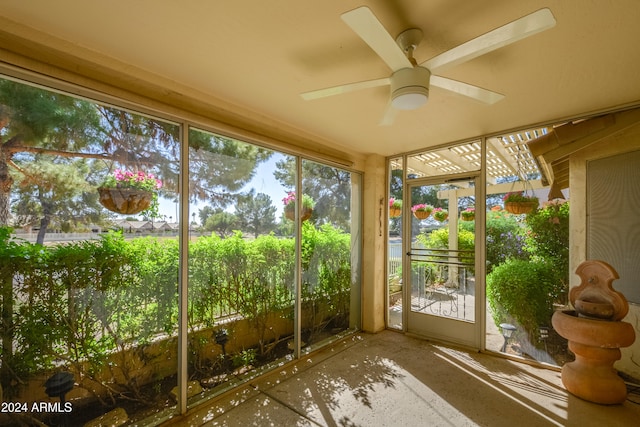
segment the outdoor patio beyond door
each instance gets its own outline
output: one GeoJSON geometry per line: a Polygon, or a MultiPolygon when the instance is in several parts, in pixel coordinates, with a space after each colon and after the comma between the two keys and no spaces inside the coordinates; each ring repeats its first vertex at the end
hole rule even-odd
{"type": "Polygon", "coordinates": [[[458,196],[476,188],[474,176],[465,179],[411,182],[406,193],[410,196],[411,215],[405,222],[405,233],[408,250],[405,263],[408,273],[402,276],[408,281],[406,301],[410,301],[407,323],[407,331],[421,335],[472,346],[477,346],[476,314],[475,246],[474,207],[475,196],[458,196]],[[466,189],[460,194],[460,189],[466,189]]]}

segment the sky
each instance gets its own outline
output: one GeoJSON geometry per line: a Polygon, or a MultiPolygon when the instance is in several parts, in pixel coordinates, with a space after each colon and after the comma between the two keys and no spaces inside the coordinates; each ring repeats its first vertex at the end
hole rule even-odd
{"type": "MultiPolygon", "coordinates": [[[[286,195],[285,188],[274,178],[273,173],[276,168],[276,162],[284,158],[282,154],[276,152],[269,160],[258,165],[254,178],[240,191],[244,193],[255,187],[256,193],[266,193],[271,199],[273,205],[277,207],[276,218],[280,217],[283,209],[282,200],[286,195]]],[[[159,211],[161,220],[165,220],[171,222],[176,222],[179,214],[179,209],[178,204],[169,199],[165,199],[161,197],[159,201],[159,211]]],[[[196,222],[200,223],[198,214],[200,209],[207,205],[206,201],[190,204],[190,217],[195,211],[196,215],[196,222]]],[[[234,206],[228,206],[227,211],[234,212],[234,206]]]]}

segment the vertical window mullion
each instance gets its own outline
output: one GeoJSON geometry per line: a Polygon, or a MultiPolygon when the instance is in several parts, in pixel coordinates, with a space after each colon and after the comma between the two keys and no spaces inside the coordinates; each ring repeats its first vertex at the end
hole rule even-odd
{"type": "Polygon", "coordinates": [[[294,275],[295,283],[295,296],[294,319],[294,357],[299,359],[301,351],[301,320],[302,300],[301,296],[302,292],[302,222],[300,217],[302,198],[302,161],[300,157],[296,155],[296,183],[295,228],[296,232],[295,247],[295,271],[294,275]]]}
{"type": "Polygon", "coordinates": [[[178,352],[177,380],[178,384],[178,410],[181,415],[187,412],[188,350],[188,266],[189,232],[189,174],[185,171],[189,171],[188,163],[189,143],[189,127],[186,123],[182,123],[182,141],[180,149],[179,200],[180,209],[179,214],[179,245],[180,249],[178,293],[179,297],[178,352]]]}

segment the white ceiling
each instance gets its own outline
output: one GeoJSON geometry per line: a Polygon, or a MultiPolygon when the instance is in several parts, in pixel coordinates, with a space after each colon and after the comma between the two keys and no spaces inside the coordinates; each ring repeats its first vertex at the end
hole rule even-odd
{"type": "Polygon", "coordinates": [[[107,56],[194,89],[208,97],[218,98],[273,123],[279,123],[335,143],[335,147],[354,152],[390,155],[476,136],[614,108],[640,101],[640,2],[636,0],[489,0],[485,1],[453,0],[331,0],[317,1],[285,0],[186,0],[121,0],[99,1],[73,0],[1,0],[0,16],[96,53],[107,56]],[[392,126],[379,127],[389,94],[386,86],[305,102],[299,93],[335,85],[390,76],[387,65],[340,19],[341,13],[367,4],[393,37],[408,27],[421,27],[426,38],[414,53],[418,63],[531,12],[548,6],[557,20],[556,27],[444,71],[442,75],[507,95],[505,99],[490,106],[432,87],[429,102],[420,109],[400,113],[392,126]]]}

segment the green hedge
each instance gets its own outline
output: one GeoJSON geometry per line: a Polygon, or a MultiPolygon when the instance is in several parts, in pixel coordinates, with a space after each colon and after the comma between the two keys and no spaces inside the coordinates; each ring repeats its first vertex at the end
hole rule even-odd
{"type": "Polygon", "coordinates": [[[510,323],[525,331],[532,342],[537,336],[539,326],[548,326],[554,309],[553,305],[566,290],[562,278],[563,272],[557,269],[556,265],[541,258],[529,261],[525,260],[510,259],[495,267],[487,277],[487,296],[495,324],[510,323]]]}
{"type": "MultiPolygon", "coordinates": [[[[521,232],[508,231],[507,235],[527,236],[523,240],[523,245],[515,252],[506,252],[507,258],[493,268],[487,277],[487,296],[496,325],[505,322],[517,325],[526,332],[531,342],[536,342],[539,326],[550,326],[554,305],[566,303],[567,299],[569,267],[569,203],[564,201],[545,202],[542,208],[527,215],[521,232]]],[[[509,217],[501,218],[502,215],[494,214],[495,225],[506,231],[509,217]]],[[[488,241],[487,251],[496,249],[491,249],[488,241]]]]}
{"type": "MultiPolygon", "coordinates": [[[[10,229],[0,227],[0,272],[2,320],[2,367],[0,379],[6,395],[9,385],[21,382],[37,371],[57,366],[74,364],[78,367],[88,360],[93,371],[102,369],[107,355],[126,347],[143,345],[161,334],[175,335],[177,322],[179,248],[177,239],[138,238],[127,240],[119,233],[108,233],[98,240],[73,242],[52,246],[35,245],[11,237],[10,229]]],[[[189,326],[193,329],[213,326],[222,315],[238,314],[250,320],[266,341],[268,326],[264,321],[269,314],[292,304],[294,285],[295,241],[290,238],[280,239],[268,234],[249,241],[238,233],[224,240],[214,235],[191,241],[189,248],[189,326]]],[[[305,223],[303,234],[303,301],[310,302],[321,300],[328,302],[334,312],[326,314],[343,318],[349,306],[350,272],[350,236],[328,225],[317,229],[305,223]]]]}

